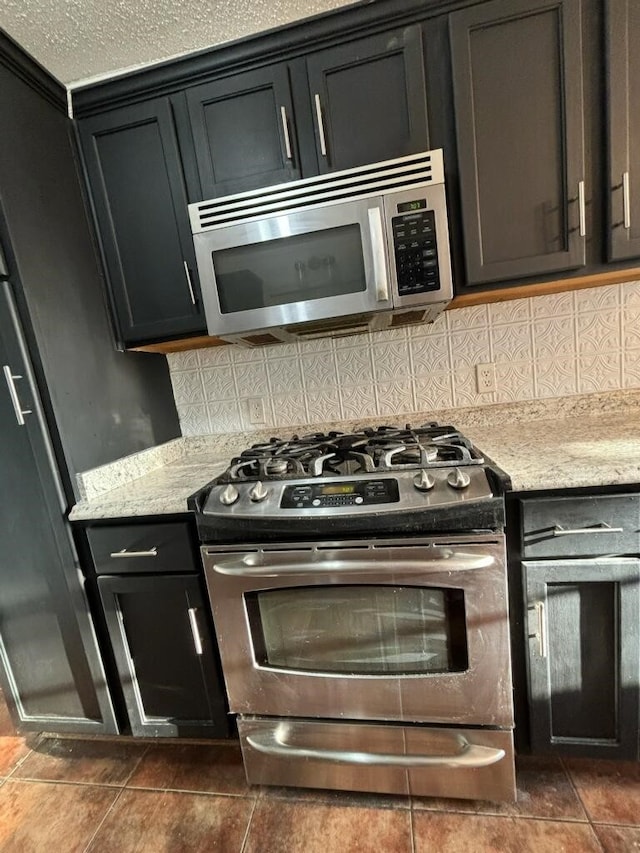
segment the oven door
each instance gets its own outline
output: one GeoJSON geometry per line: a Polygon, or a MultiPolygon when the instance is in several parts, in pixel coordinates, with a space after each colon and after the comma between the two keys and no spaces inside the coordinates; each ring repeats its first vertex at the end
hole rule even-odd
{"type": "Polygon", "coordinates": [[[208,330],[213,335],[240,333],[347,315],[389,310],[392,306],[382,198],[376,197],[309,208],[194,234],[194,241],[208,330]]]}
{"type": "Polygon", "coordinates": [[[259,546],[254,549],[203,547],[203,557],[231,710],[241,714],[508,726],[513,725],[504,549],[502,536],[457,539],[309,545],[259,546]]]}

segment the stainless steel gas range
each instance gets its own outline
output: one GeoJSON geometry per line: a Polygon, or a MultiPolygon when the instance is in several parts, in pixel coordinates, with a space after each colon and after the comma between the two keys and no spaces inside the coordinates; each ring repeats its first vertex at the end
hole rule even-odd
{"type": "Polygon", "coordinates": [[[272,441],[249,448],[232,461],[227,471],[191,499],[203,545],[202,553],[231,711],[237,714],[246,773],[250,783],[503,800],[515,799],[512,698],[504,537],[504,475],[453,427],[432,424],[417,428],[378,427],[351,434],[332,432],[272,441]]]}

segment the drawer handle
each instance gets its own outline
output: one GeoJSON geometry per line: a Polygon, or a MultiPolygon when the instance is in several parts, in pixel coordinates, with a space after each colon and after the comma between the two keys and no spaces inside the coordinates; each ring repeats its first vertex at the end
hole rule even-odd
{"type": "Polygon", "coordinates": [[[188,608],[188,614],[193,638],[194,646],[196,654],[200,656],[203,654],[203,648],[198,626],[196,612],[197,608],[188,608]]]}
{"type": "Polygon", "coordinates": [[[133,551],[129,551],[125,548],[117,552],[112,552],[110,555],[111,558],[127,558],[150,557],[155,557],[158,555],[157,550],[157,546],[155,546],[149,550],[133,551]]]}
{"type": "Polygon", "coordinates": [[[598,534],[602,533],[606,534],[619,533],[624,533],[624,528],[620,527],[612,527],[608,524],[602,521],[600,524],[592,527],[567,529],[563,528],[559,525],[556,525],[553,530],[553,536],[556,537],[569,535],[598,534]]]}
{"type": "Polygon", "coordinates": [[[545,608],[544,602],[540,601],[534,604],[529,610],[534,610],[536,615],[536,631],[532,634],[528,635],[529,639],[537,639],[539,656],[542,658],[547,658],[547,640],[546,631],[545,608]]]}
{"type": "Polygon", "coordinates": [[[288,733],[286,724],[279,724],[275,730],[251,733],[246,739],[250,746],[263,754],[286,758],[298,758],[356,765],[402,767],[406,768],[435,767],[479,768],[492,765],[504,758],[506,752],[502,749],[473,744],[461,735],[455,738],[459,751],[454,754],[400,754],[368,752],[352,750],[297,746],[288,743],[285,739],[288,733]]]}

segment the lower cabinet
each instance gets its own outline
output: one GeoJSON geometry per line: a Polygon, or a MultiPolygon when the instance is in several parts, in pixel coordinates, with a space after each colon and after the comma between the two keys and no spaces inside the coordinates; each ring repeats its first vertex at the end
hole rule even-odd
{"type": "Polygon", "coordinates": [[[203,590],[203,580],[197,569],[196,557],[188,535],[188,524],[184,523],[123,525],[90,529],[88,534],[97,574],[97,586],[132,734],[139,736],[200,737],[222,738],[229,735],[226,701],[210,614],[203,590]]]}
{"type": "Polygon", "coordinates": [[[640,607],[640,560],[633,558],[604,558],[596,559],[524,562],[527,607],[530,728],[532,750],[542,752],[635,759],[638,755],[638,741],[640,665],[639,627],[640,607]]]}

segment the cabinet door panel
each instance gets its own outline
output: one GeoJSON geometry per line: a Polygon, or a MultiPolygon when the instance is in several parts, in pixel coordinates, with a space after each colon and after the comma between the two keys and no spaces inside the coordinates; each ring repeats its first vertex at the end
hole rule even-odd
{"type": "Polygon", "coordinates": [[[315,117],[316,143],[320,172],[345,169],[365,164],[403,156],[428,149],[426,94],[420,27],[416,25],[406,29],[364,39],[316,53],[307,58],[309,86],[315,117]],[[321,127],[317,117],[320,109],[326,154],[322,152],[321,127]]]}
{"type": "Polygon", "coordinates": [[[640,562],[635,559],[613,559],[597,560],[565,560],[524,563],[528,612],[529,678],[532,747],[534,751],[636,759],[638,751],[638,726],[640,659],[639,621],[640,611],[640,562]]]}
{"type": "Polygon", "coordinates": [[[105,260],[123,340],[128,343],[205,330],[200,306],[194,250],[187,210],[188,200],[184,183],[177,140],[170,105],[167,99],[158,99],[85,120],[80,123],[80,132],[105,260]]]}
{"type": "Polygon", "coordinates": [[[296,164],[295,131],[287,66],[282,64],[267,68],[236,75],[188,89],[186,94],[203,194],[203,199],[244,191],[291,180],[301,176],[296,164]]]}
{"type": "Polygon", "coordinates": [[[222,737],[228,734],[225,704],[208,619],[197,576],[101,576],[98,584],[133,734],[159,736],[199,736],[222,737]],[[197,646],[196,631],[200,642],[197,646]]]}
{"type": "Polygon", "coordinates": [[[609,253],[611,261],[640,256],[640,111],[637,107],[640,97],[640,51],[636,48],[640,41],[640,5],[634,0],[609,0],[607,7],[608,19],[607,24],[608,94],[609,116],[610,182],[608,190],[610,231],[609,253]]]}
{"type": "Polygon", "coordinates": [[[495,0],[450,15],[450,27],[461,194],[468,284],[534,275],[578,267],[585,264],[585,238],[580,232],[579,182],[584,178],[580,12],[579,0],[542,1],[532,9],[528,0],[495,0]]]}

